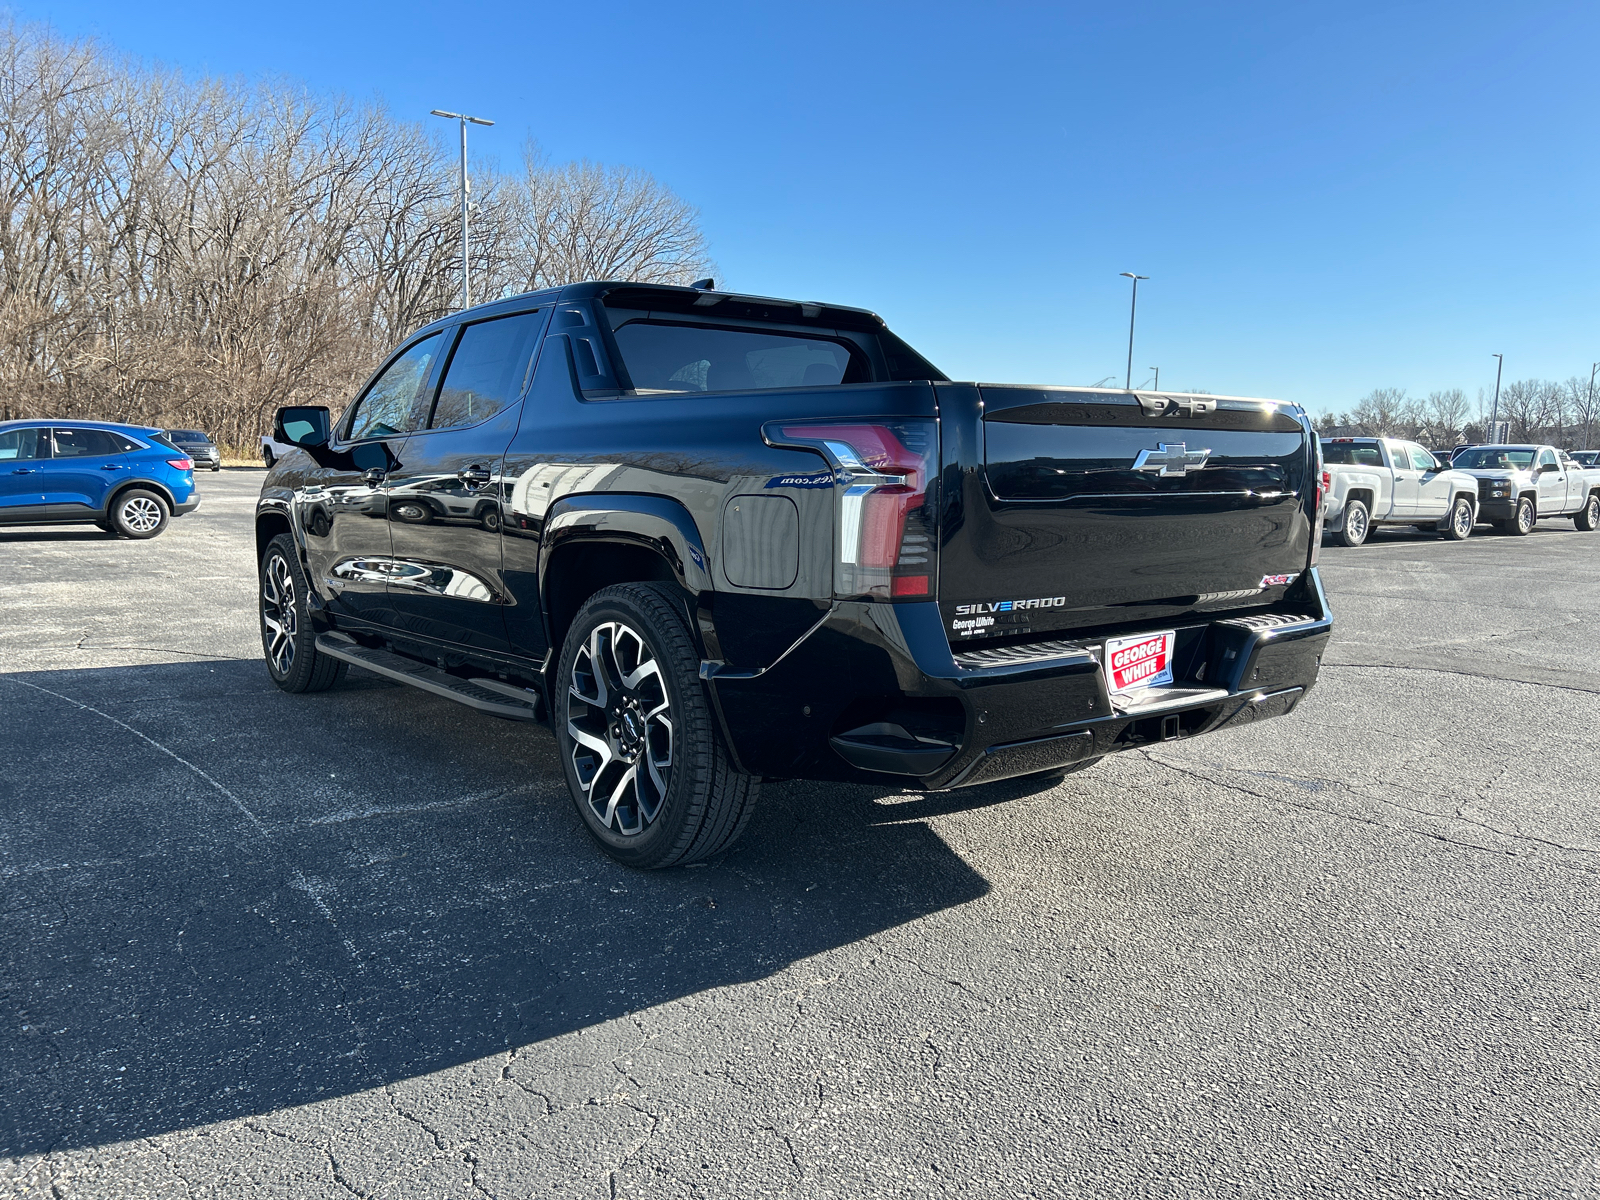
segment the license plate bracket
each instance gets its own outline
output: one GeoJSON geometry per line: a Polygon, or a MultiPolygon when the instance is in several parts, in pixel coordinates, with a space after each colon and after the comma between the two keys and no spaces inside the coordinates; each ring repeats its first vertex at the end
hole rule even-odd
{"type": "Polygon", "coordinates": [[[1169,686],[1174,682],[1173,661],[1176,630],[1165,630],[1106,640],[1102,657],[1102,667],[1109,692],[1113,695],[1169,686]]]}

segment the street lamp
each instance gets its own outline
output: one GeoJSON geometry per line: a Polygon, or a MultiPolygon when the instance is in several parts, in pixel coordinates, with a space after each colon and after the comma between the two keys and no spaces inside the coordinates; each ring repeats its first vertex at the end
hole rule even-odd
{"type": "Polygon", "coordinates": [[[1594,384],[1597,370],[1600,370],[1600,362],[1592,365],[1585,411],[1586,418],[1584,426],[1583,445],[1584,450],[1588,449],[1590,426],[1593,414],[1594,394],[1594,384]]]}
{"type": "Polygon", "coordinates": [[[1489,428],[1486,432],[1490,441],[1495,441],[1494,434],[1497,424],[1498,399],[1500,391],[1501,377],[1503,366],[1503,354],[1492,354],[1497,360],[1497,372],[1494,396],[1492,404],[1489,428]]]}
{"type": "Polygon", "coordinates": [[[462,282],[462,309],[470,308],[469,227],[469,194],[470,186],[467,173],[467,123],[491,127],[495,122],[483,118],[436,109],[431,111],[430,115],[459,121],[460,127],[460,175],[462,258],[463,277],[462,282]]]}
{"type": "Polygon", "coordinates": [[[1130,327],[1128,357],[1125,379],[1125,390],[1131,390],[1131,364],[1133,355],[1134,335],[1134,324],[1136,316],[1137,290],[1137,285],[1139,281],[1150,278],[1130,272],[1123,272],[1119,274],[1132,280],[1132,301],[1130,309],[1130,327]]]}
{"type": "Polygon", "coordinates": [[[1154,373],[1154,380],[1152,390],[1159,393],[1159,366],[1151,367],[1154,373]]]}

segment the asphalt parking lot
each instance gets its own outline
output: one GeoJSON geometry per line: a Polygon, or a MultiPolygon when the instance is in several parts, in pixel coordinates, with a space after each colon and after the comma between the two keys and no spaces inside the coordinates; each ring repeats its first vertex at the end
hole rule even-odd
{"type": "Polygon", "coordinates": [[[258,659],[250,517],[260,471],[202,477],[203,506],[151,543],[120,541],[91,528],[0,532],[0,1194],[61,1197],[1166,1196],[1600,1196],[1600,752],[1600,537],[1551,520],[1525,539],[1480,533],[1464,544],[1383,530],[1364,548],[1322,552],[1337,627],[1319,689],[1288,719],[1118,757],[1041,793],[1013,785],[933,796],[814,784],[772,784],[742,845],[705,867],[637,875],[599,856],[572,811],[548,735],[359,674],[316,697],[279,694],[258,659]]]}

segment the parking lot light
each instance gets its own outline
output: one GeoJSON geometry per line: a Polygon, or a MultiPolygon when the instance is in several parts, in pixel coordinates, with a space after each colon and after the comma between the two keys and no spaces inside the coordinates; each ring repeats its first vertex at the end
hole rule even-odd
{"type": "Polygon", "coordinates": [[[492,126],[494,121],[474,116],[434,109],[429,114],[438,117],[457,120],[460,125],[460,185],[462,254],[462,309],[470,308],[469,223],[469,197],[470,185],[467,172],[467,123],[492,126]]]}

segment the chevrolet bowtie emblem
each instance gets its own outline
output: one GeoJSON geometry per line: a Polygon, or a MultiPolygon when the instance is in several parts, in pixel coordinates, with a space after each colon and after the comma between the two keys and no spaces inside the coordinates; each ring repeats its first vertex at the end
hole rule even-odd
{"type": "Polygon", "coordinates": [[[1168,444],[1159,442],[1157,449],[1145,449],[1140,452],[1133,466],[1135,471],[1159,471],[1161,476],[1183,476],[1190,470],[1198,470],[1204,466],[1211,452],[1209,449],[1189,450],[1185,443],[1168,444]]]}

